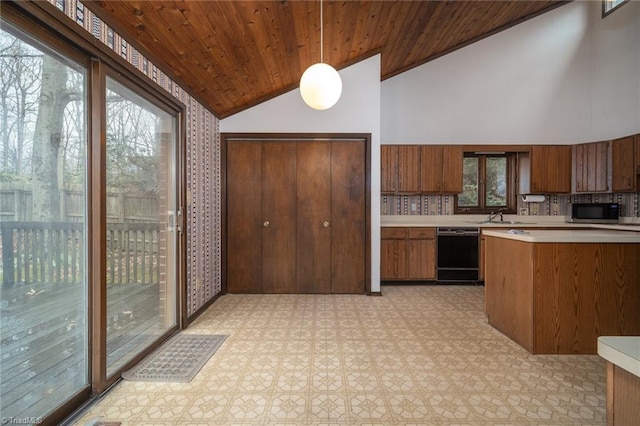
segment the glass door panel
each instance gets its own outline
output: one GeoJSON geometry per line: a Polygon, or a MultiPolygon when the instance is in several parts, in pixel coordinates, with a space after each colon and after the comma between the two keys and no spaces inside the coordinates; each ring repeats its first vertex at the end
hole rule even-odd
{"type": "Polygon", "coordinates": [[[176,298],[175,257],[176,235],[175,231],[176,189],[174,164],[177,118],[161,109],[115,80],[107,78],[106,132],[107,142],[106,150],[107,228],[106,238],[107,250],[106,280],[107,290],[107,376],[110,376],[176,324],[176,298]]]}
{"type": "Polygon", "coordinates": [[[32,41],[27,36],[3,21],[0,31],[0,177],[0,409],[3,423],[35,423],[88,386],[88,323],[86,195],[86,151],[87,143],[86,120],[86,69],[32,41]]]}

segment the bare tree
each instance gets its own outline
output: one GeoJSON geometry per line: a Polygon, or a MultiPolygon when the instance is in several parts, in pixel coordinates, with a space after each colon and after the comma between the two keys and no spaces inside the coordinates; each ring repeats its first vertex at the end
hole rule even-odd
{"type": "Polygon", "coordinates": [[[72,95],[67,88],[67,67],[53,58],[45,55],[42,64],[42,81],[37,118],[34,134],[32,164],[32,192],[34,219],[44,221],[60,221],[60,195],[57,176],[59,151],[61,144],[64,110],[72,95]]]}
{"type": "Polygon", "coordinates": [[[31,148],[30,139],[37,113],[38,93],[40,88],[41,78],[40,71],[43,54],[32,48],[16,38],[0,33],[0,63],[2,70],[0,77],[0,145],[2,152],[2,171],[17,176],[29,173],[28,167],[30,160],[31,148]]]}

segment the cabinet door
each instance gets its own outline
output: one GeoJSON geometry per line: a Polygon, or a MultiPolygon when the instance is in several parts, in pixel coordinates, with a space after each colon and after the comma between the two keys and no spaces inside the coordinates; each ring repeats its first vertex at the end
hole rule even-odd
{"type": "Polygon", "coordinates": [[[612,188],[614,192],[622,192],[635,191],[637,179],[636,168],[636,145],[634,136],[630,136],[612,141],[612,188]]]}
{"type": "Polygon", "coordinates": [[[419,187],[420,165],[419,146],[413,145],[402,145],[398,147],[398,192],[417,192],[421,189],[419,187]]]}
{"type": "Polygon", "coordinates": [[[381,145],[381,192],[386,193],[398,192],[398,146],[394,145],[381,145]]]}
{"type": "Polygon", "coordinates": [[[407,275],[407,269],[406,228],[398,228],[394,227],[386,228],[381,228],[381,280],[391,280],[404,279],[407,275]]]}
{"type": "Polygon", "coordinates": [[[540,145],[531,147],[531,165],[530,188],[532,193],[569,193],[571,190],[571,146],[549,146],[540,145]]]}
{"type": "Polygon", "coordinates": [[[423,192],[442,192],[443,190],[442,182],[443,170],[442,164],[443,150],[443,146],[429,145],[424,145],[420,147],[420,190],[423,192]]]}
{"type": "Polygon", "coordinates": [[[609,190],[609,163],[609,142],[596,142],[594,143],[580,144],[573,146],[573,170],[575,181],[575,188],[576,192],[604,192],[609,190]]]}
{"type": "Polygon", "coordinates": [[[461,147],[453,146],[444,146],[442,154],[442,190],[446,193],[463,193],[463,150],[461,147]]]}
{"type": "Polygon", "coordinates": [[[262,240],[262,277],[264,293],[293,293],[297,292],[296,273],[296,163],[296,142],[265,142],[257,145],[263,145],[263,152],[262,213],[263,217],[262,240]]]}
{"type": "Polygon", "coordinates": [[[296,157],[297,227],[297,285],[299,293],[329,293],[331,289],[331,229],[329,228],[331,219],[331,183],[329,171],[331,167],[331,146],[329,142],[319,142],[298,143],[296,157]]]}
{"type": "Polygon", "coordinates": [[[227,191],[231,194],[242,194],[242,196],[227,197],[227,226],[228,230],[227,245],[227,291],[231,293],[257,293],[262,292],[262,235],[263,231],[262,200],[262,143],[235,141],[227,144],[227,191]]]}
{"type": "Polygon", "coordinates": [[[331,233],[331,293],[364,293],[366,284],[366,243],[367,239],[366,230],[366,170],[365,166],[366,146],[363,141],[331,141],[331,167],[330,171],[331,187],[331,217],[329,226],[331,233]]]}
{"type": "Polygon", "coordinates": [[[480,281],[484,281],[484,277],[485,249],[485,238],[486,237],[482,236],[479,240],[479,269],[478,273],[480,281]]]}
{"type": "Polygon", "coordinates": [[[435,228],[408,228],[407,248],[408,260],[408,274],[407,278],[421,280],[434,280],[436,277],[435,260],[436,255],[435,251],[436,247],[435,232],[435,228]]]}

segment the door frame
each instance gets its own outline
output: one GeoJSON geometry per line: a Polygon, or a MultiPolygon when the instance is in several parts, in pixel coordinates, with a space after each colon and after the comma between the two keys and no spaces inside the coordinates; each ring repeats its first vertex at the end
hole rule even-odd
{"type": "Polygon", "coordinates": [[[372,295],[371,288],[371,160],[372,156],[371,133],[244,133],[224,132],[220,134],[221,147],[221,266],[221,295],[227,294],[227,200],[229,195],[227,189],[227,146],[230,141],[237,140],[253,140],[258,143],[276,140],[281,141],[318,141],[351,140],[361,142],[365,144],[365,192],[365,287],[364,291],[366,295],[372,295]]]}

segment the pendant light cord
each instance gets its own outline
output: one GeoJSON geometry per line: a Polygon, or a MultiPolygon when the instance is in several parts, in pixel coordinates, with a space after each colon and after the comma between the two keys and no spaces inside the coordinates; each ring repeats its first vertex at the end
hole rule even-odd
{"type": "Polygon", "coordinates": [[[321,38],[320,42],[321,46],[321,53],[320,51],[321,57],[321,63],[324,63],[323,56],[323,0],[320,0],[320,22],[321,38]]]}

